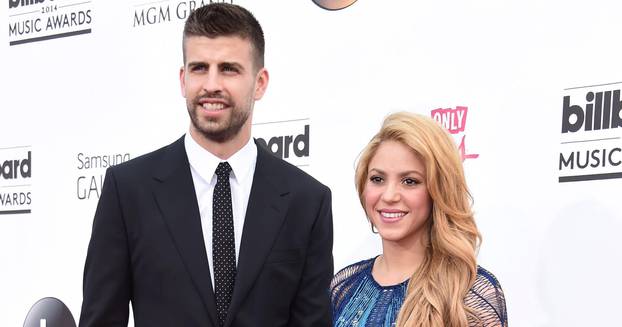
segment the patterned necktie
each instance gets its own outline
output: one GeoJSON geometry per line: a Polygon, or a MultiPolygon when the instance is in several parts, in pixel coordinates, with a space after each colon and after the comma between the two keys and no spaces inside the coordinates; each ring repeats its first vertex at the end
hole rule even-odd
{"type": "Polygon", "coordinates": [[[216,169],[217,181],[214,191],[213,198],[213,238],[212,243],[214,267],[215,295],[219,323],[222,327],[225,321],[233,293],[236,271],[235,245],[231,193],[229,178],[231,167],[227,162],[221,162],[216,169]]]}

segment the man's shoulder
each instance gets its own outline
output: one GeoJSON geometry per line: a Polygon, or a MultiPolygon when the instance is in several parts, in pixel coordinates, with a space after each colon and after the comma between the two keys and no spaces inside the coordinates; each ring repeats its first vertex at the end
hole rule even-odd
{"type": "Polygon", "coordinates": [[[129,175],[132,176],[142,175],[146,173],[150,173],[162,165],[166,164],[166,161],[175,160],[188,160],[184,157],[185,151],[183,144],[183,137],[172,143],[155,150],[114,166],[111,168],[115,174],[129,175]]]}
{"type": "Polygon", "coordinates": [[[300,168],[284,160],[275,156],[266,149],[261,147],[261,145],[257,145],[258,149],[258,162],[264,165],[263,169],[271,175],[279,176],[281,180],[284,180],[287,185],[292,189],[305,190],[327,192],[331,192],[328,187],[300,168]]]}

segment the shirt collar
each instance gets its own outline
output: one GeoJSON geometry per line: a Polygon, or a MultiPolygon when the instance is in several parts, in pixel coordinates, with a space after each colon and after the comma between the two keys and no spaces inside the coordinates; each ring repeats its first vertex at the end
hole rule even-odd
{"type": "MultiPolygon", "coordinates": [[[[215,175],[215,171],[219,163],[224,161],[203,148],[191,137],[189,133],[186,133],[184,140],[185,147],[189,162],[193,169],[209,184],[215,175]]],[[[252,178],[251,174],[254,170],[257,157],[257,149],[254,143],[250,140],[239,150],[226,160],[232,168],[232,175],[238,184],[246,183],[247,179],[252,178]]]]}

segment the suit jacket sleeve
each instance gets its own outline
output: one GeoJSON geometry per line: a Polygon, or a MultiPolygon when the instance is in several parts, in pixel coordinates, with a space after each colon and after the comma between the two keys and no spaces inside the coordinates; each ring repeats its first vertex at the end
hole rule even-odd
{"type": "Polygon", "coordinates": [[[331,326],[331,312],[328,286],[333,275],[333,259],[332,255],[333,229],[331,202],[331,194],[329,189],[325,188],[314,225],[312,229],[301,282],[292,306],[291,318],[289,325],[293,327],[320,327],[331,326]]]}
{"type": "Polygon", "coordinates": [[[117,182],[111,167],[107,172],[94,219],[91,238],[86,259],[83,283],[83,300],[79,326],[83,327],[94,326],[127,326],[129,311],[129,302],[131,295],[131,280],[130,259],[127,235],[118,190],[117,182]]]}

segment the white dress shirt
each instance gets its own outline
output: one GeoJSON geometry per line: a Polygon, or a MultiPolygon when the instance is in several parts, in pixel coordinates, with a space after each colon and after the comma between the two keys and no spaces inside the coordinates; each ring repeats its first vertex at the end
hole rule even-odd
{"type": "MultiPolygon", "coordinates": [[[[185,149],[189,160],[196,195],[200,213],[202,229],[210,271],[212,286],[214,286],[214,278],[212,246],[213,220],[213,193],[217,179],[215,171],[219,163],[224,161],[203,148],[187,133],[184,140],[185,149]]],[[[250,139],[245,146],[226,160],[232,168],[230,179],[234,227],[236,262],[238,261],[242,234],[249,197],[253,180],[257,156],[257,147],[250,139]]]]}

